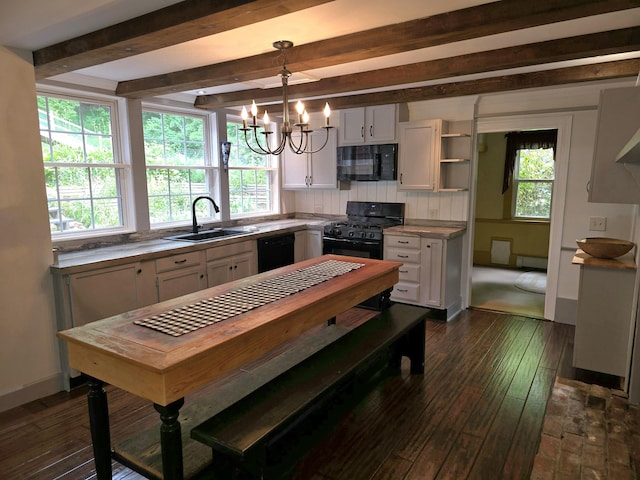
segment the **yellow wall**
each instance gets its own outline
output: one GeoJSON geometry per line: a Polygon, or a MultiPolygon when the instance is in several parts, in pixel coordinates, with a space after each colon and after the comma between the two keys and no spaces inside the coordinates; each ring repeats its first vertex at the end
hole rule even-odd
{"type": "Polygon", "coordinates": [[[502,181],[506,144],[504,133],[490,133],[483,137],[478,157],[478,168],[476,206],[476,215],[474,239],[474,264],[481,265],[491,265],[491,250],[492,240],[510,241],[511,245],[509,263],[509,267],[516,267],[516,256],[539,257],[544,258],[548,256],[550,228],[550,221],[510,220],[511,195],[509,191],[502,195],[502,181]]]}

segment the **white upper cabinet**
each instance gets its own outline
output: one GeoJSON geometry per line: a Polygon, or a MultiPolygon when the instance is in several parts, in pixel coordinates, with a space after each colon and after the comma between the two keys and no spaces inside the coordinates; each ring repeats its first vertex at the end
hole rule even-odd
{"type": "Polygon", "coordinates": [[[397,143],[398,106],[395,103],[390,105],[386,105],[348,109],[340,111],[340,117],[339,138],[338,142],[339,146],[348,145],[371,144],[397,143]]]}
{"type": "MultiPolygon", "coordinates": [[[[323,189],[337,189],[337,136],[336,129],[330,129],[326,146],[316,153],[297,155],[288,148],[283,151],[282,158],[282,176],[284,189],[304,189],[308,188],[323,189]]],[[[311,150],[321,148],[326,138],[325,129],[317,129],[310,134],[311,150]]]]}
{"type": "Polygon", "coordinates": [[[640,125],[640,89],[636,87],[603,89],[600,96],[596,137],[589,192],[589,201],[599,203],[613,203],[640,204],[640,190],[638,182],[640,175],[640,158],[635,159],[631,156],[617,161],[619,154],[637,132],[640,125]]]}
{"type": "Polygon", "coordinates": [[[423,121],[404,122],[399,125],[398,184],[398,190],[419,190],[436,191],[436,172],[435,163],[439,158],[440,147],[439,134],[441,126],[441,120],[421,120],[423,121]]]}

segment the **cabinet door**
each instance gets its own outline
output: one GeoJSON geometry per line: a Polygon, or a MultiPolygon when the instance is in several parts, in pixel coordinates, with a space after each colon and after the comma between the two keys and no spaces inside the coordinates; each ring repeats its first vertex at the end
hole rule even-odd
{"type": "Polygon", "coordinates": [[[365,113],[366,119],[365,126],[365,141],[372,144],[381,143],[394,143],[396,140],[396,125],[397,121],[396,112],[397,108],[395,104],[371,107],[367,107],[365,113]]]}
{"type": "Polygon", "coordinates": [[[341,145],[363,144],[365,140],[365,108],[353,108],[353,109],[340,110],[339,143],[341,145]]]}
{"type": "Polygon", "coordinates": [[[318,257],[322,255],[322,232],[315,230],[307,230],[306,258],[309,259],[318,257]]]}
{"type": "Polygon", "coordinates": [[[638,179],[640,175],[640,162],[616,162],[617,156],[637,131],[640,120],[640,90],[636,87],[603,89],[600,94],[597,128],[589,191],[589,202],[640,204],[640,190],[638,186],[638,179]]]}
{"type": "Polygon", "coordinates": [[[310,164],[309,183],[311,188],[326,189],[333,189],[337,188],[337,133],[335,129],[328,130],[328,139],[326,129],[322,129],[313,132],[310,136],[313,150],[319,148],[324,144],[326,139],[326,144],[323,149],[316,153],[310,154],[310,164]]]}
{"type": "Polygon", "coordinates": [[[207,262],[207,282],[208,288],[226,283],[232,280],[233,270],[233,265],[232,258],[222,258],[218,260],[207,262]]]}
{"type": "Polygon", "coordinates": [[[442,266],[443,264],[443,241],[439,239],[426,239],[422,239],[423,245],[422,251],[423,255],[423,294],[425,295],[424,304],[439,308],[444,308],[442,296],[443,272],[442,266]]]}
{"type": "Polygon", "coordinates": [[[307,230],[297,231],[294,234],[295,238],[294,247],[294,262],[296,263],[304,260],[308,257],[306,256],[307,242],[307,230]]]}
{"type": "Polygon", "coordinates": [[[141,273],[140,264],[136,263],[69,275],[68,282],[72,326],[74,327],[86,324],[90,322],[129,311],[140,306],[138,300],[138,280],[141,273]]]}
{"type": "Polygon", "coordinates": [[[434,190],[435,186],[434,164],[438,157],[436,153],[436,140],[438,132],[438,121],[434,120],[404,123],[400,125],[400,133],[398,167],[398,190],[434,190]]]}
{"type": "Polygon", "coordinates": [[[163,301],[198,291],[206,287],[206,283],[205,274],[200,266],[197,266],[173,271],[161,274],[157,276],[158,297],[158,301],[163,301]]]}
{"type": "Polygon", "coordinates": [[[247,277],[256,274],[256,268],[254,268],[255,262],[255,255],[249,252],[242,254],[238,255],[233,258],[233,263],[232,278],[235,280],[247,277]]]}
{"type": "Polygon", "coordinates": [[[309,164],[308,154],[303,154],[299,155],[292,152],[287,147],[281,155],[282,163],[282,183],[283,189],[304,189],[308,188],[309,179],[308,178],[308,162],[309,164]]]}

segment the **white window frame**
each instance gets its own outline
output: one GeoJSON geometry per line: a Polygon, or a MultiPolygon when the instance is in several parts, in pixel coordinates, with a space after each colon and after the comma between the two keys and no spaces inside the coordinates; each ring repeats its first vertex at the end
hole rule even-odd
{"type": "Polygon", "coordinates": [[[57,243],[70,240],[101,237],[130,232],[134,231],[132,192],[132,179],[131,164],[124,154],[123,136],[121,128],[122,116],[118,99],[105,95],[82,93],[61,88],[38,86],[36,93],[37,97],[50,97],[77,102],[104,105],[108,106],[111,110],[111,134],[114,163],[101,164],[97,163],[55,162],[43,162],[43,169],[51,167],[106,168],[113,168],[119,185],[119,204],[120,216],[122,225],[118,227],[51,232],[52,241],[57,243]]]}
{"type": "MultiPolygon", "coordinates": [[[[550,221],[553,203],[553,198],[554,184],[556,175],[554,162],[554,179],[550,180],[546,179],[519,179],[520,161],[521,157],[520,154],[521,150],[518,150],[518,153],[513,173],[511,212],[512,219],[523,220],[527,220],[550,221]],[[548,215],[543,217],[537,217],[517,215],[517,202],[518,188],[521,183],[546,183],[551,185],[551,196],[548,215]]],[[[550,149],[537,149],[540,150],[554,150],[550,149]]]]}
{"type": "MultiPolygon", "coordinates": [[[[191,203],[200,195],[212,196],[219,206],[220,179],[219,168],[217,161],[217,157],[212,154],[211,116],[205,113],[184,108],[164,106],[142,103],[142,113],[146,112],[199,118],[203,120],[204,149],[204,165],[198,166],[148,165],[145,157],[145,177],[149,169],[201,170],[205,171],[205,178],[206,192],[190,192],[191,203]]],[[[210,202],[199,202],[198,223],[221,221],[221,213],[216,214],[213,210],[210,202]]],[[[153,223],[151,219],[150,207],[147,213],[151,230],[156,230],[192,224],[191,214],[188,219],[153,223]]],[[[147,190],[147,200],[151,196],[147,190]]],[[[146,140],[142,131],[143,142],[146,140]]]]}
{"type": "MultiPolygon", "coordinates": [[[[270,207],[268,211],[240,213],[232,213],[229,205],[229,214],[231,219],[239,219],[272,215],[280,213],[280,200],[279,181],[280,171],[279,166],[280,164],[278,156],[268,155],[269,159],[268,164],[271,166],[265,167],[235,167],[229,166],[227,170],[246,171],[266,171],[269,179],[270,199],[270,207]]],[[[238,116],[227,115],[226,117],[225,132],[226,130],[226,124],[233,123],[233,124],[242,125],[242,119],[238,116]]],[[[274,133],[270,136],[273,138],[280,138],[278,129],[276,128],[274,133]]],[[[229,197],[227,201],[230,205],[231,200],[231,186],[229,183],[228,187],[229,197]]],[[[247,135],[253,135],[253,131],[249,131],[247,135]]],[[[232,144],[231,148],[237,150],[236,146],[232,144]]],[[[229,177],[227,174],[225,180],[229,182],[229,177]]],[[[239,141],[245,139],[239,137],[239,141]]]]}

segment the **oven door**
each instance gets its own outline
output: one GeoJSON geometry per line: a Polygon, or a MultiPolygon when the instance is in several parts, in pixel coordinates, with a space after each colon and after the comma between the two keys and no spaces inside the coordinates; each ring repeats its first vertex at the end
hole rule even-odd
{"type": "Polygon", "coordinates": [[[323,237],[323,254],[331,254],[376,259],[382,259],[382,242],[376,241],[341,239],[327,237],[323,237]]]}

